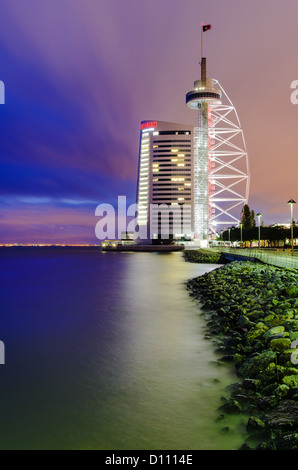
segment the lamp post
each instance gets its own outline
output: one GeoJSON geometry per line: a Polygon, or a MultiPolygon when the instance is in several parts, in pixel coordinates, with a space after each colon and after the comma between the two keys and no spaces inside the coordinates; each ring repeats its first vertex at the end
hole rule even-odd
{"type": "Polygon", "coordinates": [[[289,206],[290,204],[291,212],[291,236],[292,252],[292,257],[293,255],[293,205],[297,203],[292,199],[291,198],[288,202],[289,206]]]}
{"type": "Polygon", "coordinates": [[[262,214],[260,213],[257,214],[258,220],[258,247],[260,250],[260,220],[262,216],[262,214]]]}
{"type": "Polygon", "coordinates": [[[242,240],[243,242],[242,237],[242,231],[243,225],[244,224],[240,223],[240,246],[242,249],[242,240]]]}
{"type": "Polygon", "coordinates": [[[230,242],[231,241],[230,238],[230,233],[231,229],[229,227],[228,232],[228,241],[230,242]]]}

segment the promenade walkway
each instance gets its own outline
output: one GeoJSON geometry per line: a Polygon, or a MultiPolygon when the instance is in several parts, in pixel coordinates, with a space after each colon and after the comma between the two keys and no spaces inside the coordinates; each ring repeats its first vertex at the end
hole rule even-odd
{"type": "Polygon", "coordinates": [[[292,255],[291,251],[278,251],[274,250],[266,251],[268,250],[250,249],[237,249],[222,247],[218,248],[211,248],[226,254],[235,255],[235,260],[237,256],[242,257],[255,259],[268,264],[279,267],[290,269],[298,270],[298,254],[292,255]]]}

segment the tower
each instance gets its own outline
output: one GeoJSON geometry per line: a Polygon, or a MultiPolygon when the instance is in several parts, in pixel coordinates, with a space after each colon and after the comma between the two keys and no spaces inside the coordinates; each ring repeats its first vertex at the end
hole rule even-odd
{"type": "MultiPolygon", "coordinates": [[[[198,111],[198,127],[194,127],[193,136],[193,206],[192,223],[194,237],[199,245],[206,245],[209,237],[218,233],[220,228],[224,225],[236,225],[240,223],[240,216],[243,205],[247,203],[249,190],[249,172],[248,157],[243,133],[237,112],[230,99],[218,81],[213,78],[207,78],[206,59],[202,51],[201,65],[201,80],[194,81],[194,88],[186,94],[186,104],[188,108],[198,111]]],[[[210,29],[210,25],[202,26],[202,50],[203,52],[203,31],[210,29]]]]}
{"type": "Polygon", "coordinates": [[[209,123],[210,117],[209,104],[221,103],[221,92],[215,85],[214,81],[206,77],[206,58],[202,58],[201,67],[201,80],[194,81],[194,88],[186,94],[186,103],[189,108],[198,111],[198,121],[199,127],[194,129],[193,156],[193,223],[194,237],[202,244],[206,243],[209,235],[209,221],[210,217],[209,210],[209,138],[209,123]]]}

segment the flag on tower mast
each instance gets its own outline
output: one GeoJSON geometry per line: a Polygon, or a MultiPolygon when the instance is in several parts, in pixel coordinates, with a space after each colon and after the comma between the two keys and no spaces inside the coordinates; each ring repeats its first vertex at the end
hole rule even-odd
{"type": "Polygon", "coordinates": [[[203,24],[205,23],[201,23],[202,28],[201,37],[201,59],[203,56],[203,32],[207,31],[211,29],[211,25],[210,24],[206,25],[203,24]]]}

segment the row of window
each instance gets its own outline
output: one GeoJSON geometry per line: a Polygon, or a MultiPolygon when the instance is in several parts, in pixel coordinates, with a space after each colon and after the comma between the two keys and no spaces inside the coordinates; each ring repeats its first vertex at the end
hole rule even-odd
{"type": "Polygon", "coordinates": [[[158,193],[154,192],[152,196],[154,198],[158,198],[158,199],[164,196],[170,196],[178,198],[176,197],[184,197],[184,198],[191,195],[190,192],[184,193],[186,192],[176,192],[178,193],[172,192],[158,193]]]}
{"type": "Polygon", "coordinates": [[[158,162],[166,163],[164,162],[174,163],[181,162],[179,163],[188,162],[192,162],[191,158],[187,157],[176,157],[172,155],[170,159],[169,156],[157,156],[159,155],[153,157],[153,163],[160,163],[158,162]]]}
{"type": "MultiPolygon", "coordinates": [[[[190,174],[190,171],[188,169],[174,168],[169,170],[167,169],[162,169],[159,171],[163,173],[163,176],[166,176],[165,172],[166,173],[168,173],[169,177],[172,172],[178,172],[182,174],[182,175],[189,174],[190,174]]],[[[153,172],[158,172],[158,169],[154,169],[153,167],[153,172]]]]}
{"type": "Polygon", "coordinates": [[[175,141],[168,144],[165,144],[163,143],[167,142],[165,141],[157,141],[159,142],[154,141],[154,144],[157,146],[154,148],[169,148],[174,147],[173,143],[174,145],[175,143],[175,147],[185,147],[190,148],[191,146],[191,142],[189,141],[184,141],[187,143],[176,143],[182,141],[175,141]],[[165,145],[162,145],[160,144],[162,143],[163,144],[165,145]]]}
{"type": "Polygon", "coordinates": [[[175,167],[180,164],[181,166],[181,164],[186,167],[190,167],[192,166],[191,163],[187,163],[181,162],[177,161],[179,162],[172,162],[158,163],[159,167],[171,167],[169,168],[172,172],[172,167],[175,167]]]}
{"type": "Polygon", "coordinates": [[[183,131],[184,130],[179,130],[177,131],[159,131],[159,135],[191,135],[191,130],[183,131]]]}
{"type": "Polygon", "coordinates": [[[170,144],[175,143],[175,144],[178,143],[187,143],[191,144],[191,140],[188,139],[186,140],[177,139],[173,140],[162,140],[158,139],[160,140],[153,140],[154,145],[155,144],[159,144],[162,143],[162,144],[167,143],[172,143],[170,144]]]}
{"type": "MultiPolygon", "coordinates": [[[[168,184],[172,186],[173,186],[174,183],[179,184],[179,182],[175,181],[173,182],[172,178],[168,178],[164,176],[166,175],[159,175],[159,182],[157,183],[154,182],[153,184],[153,188],[155,186],[167,185],[168,184]],[[171,183],[166,183],[168,181],[171,183]]],[[[191,178],[186,177],[183,177],[183,181],[190,182],[191,180],[191,178]]]]}
{"type": "Polygon", "coordinates": [[[162,163],[168,162],[170,163],[174,163],[181,162],[179,163],[188,162],[192,162],[191,158],[187,157],[180,157],[176,156],[176,157],[172,155],[170,159],[169,156],[154,156],[153,161],[153,163],[158,163],[159,161],[162,163]]]}

